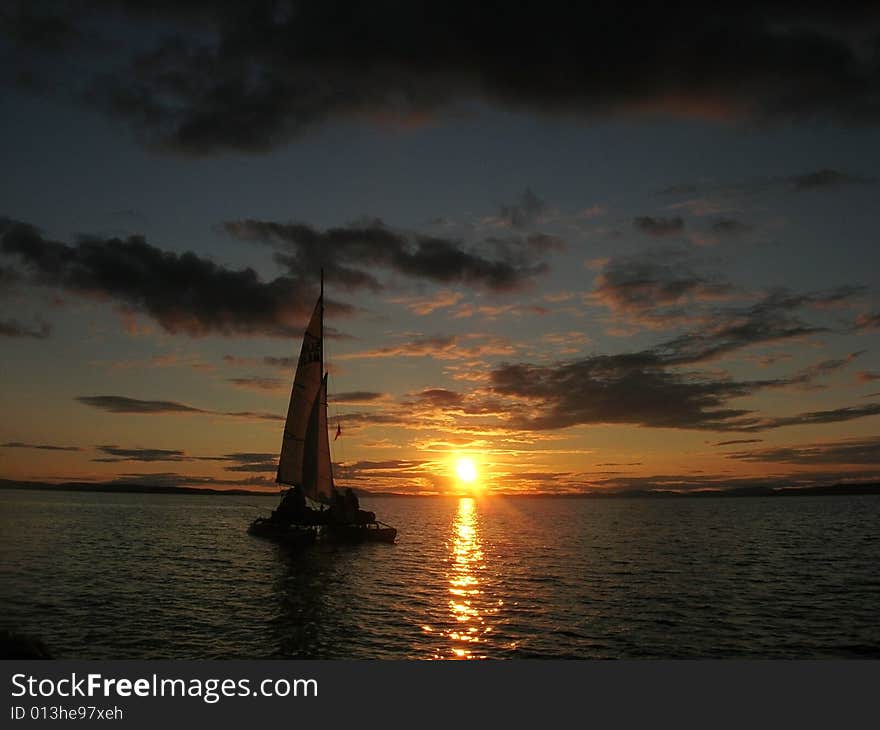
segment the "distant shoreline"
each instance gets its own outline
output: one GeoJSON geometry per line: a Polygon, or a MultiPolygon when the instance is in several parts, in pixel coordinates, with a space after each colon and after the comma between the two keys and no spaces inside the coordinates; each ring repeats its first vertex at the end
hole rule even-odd
{"type": "MultiPolygon", "coordinates": [[[[807,487],[735,487],[724,489],[701,489],[686,491],[651,489],[572,493],[496,493],[485,496],[523,499],[547,498],[556,499],[625,499],[640,498],[659,499],[704,498],[837,496],[880,495],[880,483],[842,483],[838,484],[807,487]]],[[[0,479],[0,489],[20,490],[115,493],[120,494],[151,494],[221,496],[278,496],[279,491],[269,491],[238,489],[228,490],[209,488],[116,483],[67,482],[55,484],[44,482],[26,482],[0,479]]],[[[466,495],[435,495],[355,490],[362,498],[404,498],[453,497],[466,495]]]]}

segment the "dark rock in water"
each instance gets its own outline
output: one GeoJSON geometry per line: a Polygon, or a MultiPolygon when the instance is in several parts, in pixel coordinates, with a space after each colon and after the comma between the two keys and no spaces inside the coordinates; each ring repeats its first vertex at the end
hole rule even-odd
{"type": "Polygon", "coordinates": [[[38,638],[3,629],[0,633],[0,658],[5,660],[14,659],[22,660],[49,659],[53,658],[44,643],[38,638]]]}

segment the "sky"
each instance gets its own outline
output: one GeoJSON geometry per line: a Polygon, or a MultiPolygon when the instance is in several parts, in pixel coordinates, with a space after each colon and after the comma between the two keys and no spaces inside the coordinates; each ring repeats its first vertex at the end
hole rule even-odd
{"type": "Polygon", "coordinates": [[[468,3],[192,2],[0,2],[0,157],[0,349],[0,479],[275,489],[277,455],[301,336],[325,270],[330,423],[336,482],[368,492],[457,493],[456,461],[471,458],[485,493],[721,488],[756,485],[802,485],[880,480],[880,164],[880,13],[874,4],[758,3],[682,4],[672,7],[525,2],[499,8],[468,3]]]}

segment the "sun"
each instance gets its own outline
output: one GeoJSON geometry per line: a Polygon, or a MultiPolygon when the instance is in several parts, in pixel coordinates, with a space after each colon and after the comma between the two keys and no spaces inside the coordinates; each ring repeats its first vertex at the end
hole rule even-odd
{"type": "Polygon", "coordinates": [[[473,483],[477,477],[477,470],[473,461],[468,458],[460,458],[456,463],[456,473],[460,481],[467,483],[473,483]]]}

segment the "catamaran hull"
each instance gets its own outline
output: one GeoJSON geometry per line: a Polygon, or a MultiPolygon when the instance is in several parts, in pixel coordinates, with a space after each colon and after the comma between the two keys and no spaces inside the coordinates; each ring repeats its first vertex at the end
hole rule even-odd
{"type": "Polygon", "coordinates": [[[330,525],[324,528],[324,532],[329,540],[342,543],[356,543],[371,542],[394,543],[397,535],[397,530],[393,527],[374,524],[364,525],[330,525]]]}
{"type": "Polygon", "coordinates": [[[282,526],[264,518],[259,518],[253,522],[248,530],[249,534],[276,542],[287,547],[302,547],[314,544],[317,538],[317,531],[313,528],[294,525],[282,526]]]}

